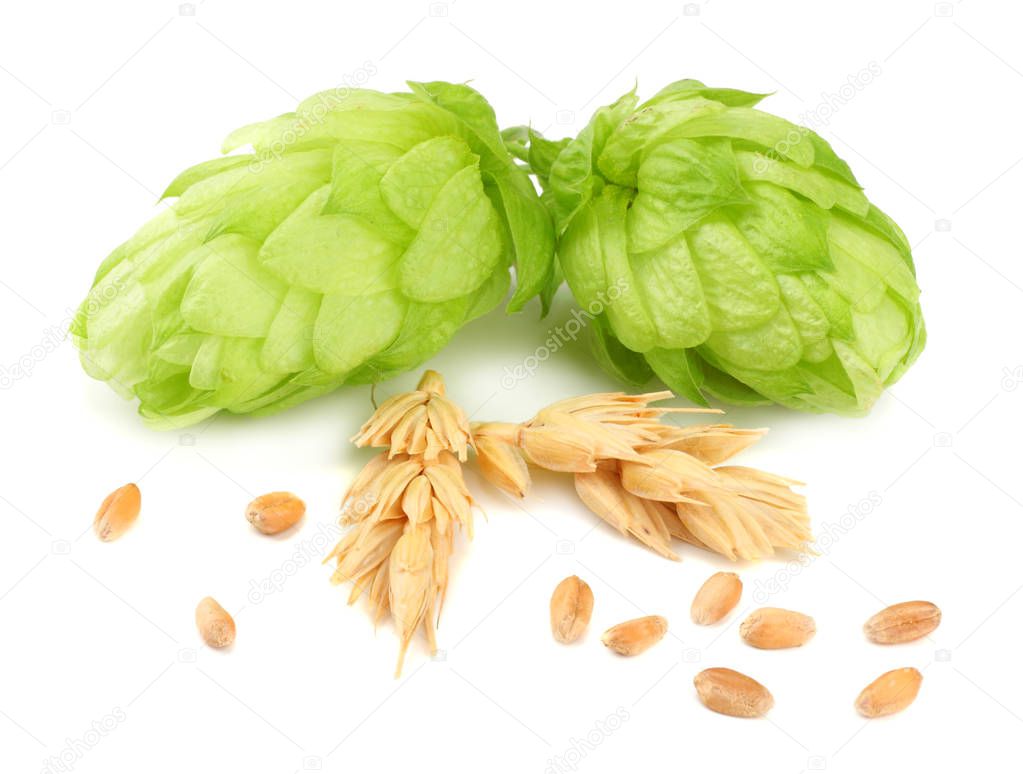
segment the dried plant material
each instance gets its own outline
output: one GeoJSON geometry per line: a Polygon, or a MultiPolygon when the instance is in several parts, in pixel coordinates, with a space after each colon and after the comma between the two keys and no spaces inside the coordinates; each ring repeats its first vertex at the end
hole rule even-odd
{"type": "Polygon", "coordinates": [[[130,483],[119,488],[106,497],[99,508],[94,518],[93,528],[97,536],[101,541],[110,542],[119,538],[127,531],[136,520],[140,512],[141,504],[141,496],[140,491],[136,484],[130,483]]]}
{"type": "Polygon", "coordinates": [[[781,649],[799,647],[807,643],[817,633],[814,618],[798,612],[779,608],[764,607],[754,611],[740,625],[740,635],[747,644],[760,649],[781,649]]]}
{"type": "Polygon", "coordinates": [[[738,603],[742,593],[743,585],[737,574],[729,572],[718,572],[707,579],[696,594],[691,607],[691,616],[694,623],[701,625],[708,625],[716,623],[724,618],[738,603]]]}
{"type": "Polygon", "coordinates": [[[708,708],[715,712],[735,717],[750,718],[763,716],[773,707],[774,701],[770,692],[757,681],[739,672],[725,668],[712,668],[700,672],[693,680],[700,701],[708,708]]]}
{"type": "Polygon", "coordinates": [[[246,508],[246,518],[255,528],[264,534],[274,535],[293,527],[304,515],[306,507],[303,501],[295,495],[289,492],[273,492],[256,497],[246,508]]]}
{"type": "Polygon", "coordinates": [[[560,582],[554,591],[550,603],[550,620],[553,637],[559,642],[568,644],[574,642],[582,635],[589,623],[592,613],[594,599],[592,591],[588,584],[578,577],[573,575],[560,582]]]}
{"type": "Polygon", "coordinates": [[[401,505],[401,510],[412,524],[425,524],[433,518],[433,490],[429,477],[421,474],[412,479],[402,494],[401,505]]]}
{"type": "Polygon", "coordinates": [[[593,472],[600,460],[637,459],[636,447],[656,447],[668,429],[659,423],[659,418],[666,413],[721,413],[716,410],[650,407],[648,403],[674,397],[667,391],[632,396],[621,393],[606,393],[582,396],[557,402],[542,410],[532,419],[520,425],[505,423],[478,423],[473,425],[474,437],[489,436],[519,447],[528,462],[547,469],[565,472],[593,472]]]}
{"type": "Polygon", "coordinates": [[[440,375],[428,370],[415,392],[397,395],[381,405],[356,439],[359,446],[398,444],[370,460],[353,481],[342,500],[340,522],[352,526],[324,561],[337,561],[332,583],[352,582],[349,605],[367,594],[374,621],[390,613],[401,642],[395,675],[399,676],[414,633],[422,629],[432,654],[437,651],[436,630],[448,584],[448,561],[453,549],[455,528],[463,528],[471,539],[473,526],[473,500],[464,482],[461,463],[471,442],[463,412],[444,397],[445,389],[440,375]]]}
{"type": "Polygon", "coordinates": [[[518,449],[522,425],[504,422],[477,422],[471,424],[471,431],[474,442],[482,438],[494,442],[498,442],[518,449]]]}
{"type": "Polygon", "coordinates": [[[657,444],[659,448],[671,449],[685,453],[710,466],[718,465],[730,459],[762,438],[767,432],[767,428],[751,429],[736,428],[728,424],[712,424],[684,427],[664,426],[665,432],[657,444]]]}
{"type": "Polygon", "coordinates": [[[580,419],[599,422],[609,426],[631,429],[632,435],[652,442],[665,435],[667,426],[660,423],[660,418],[667,414],[693,413],[700,414],[723,414],[719,409],[680,407],[655,407],[650,404],[673,398],[673,392],[663,391],[631,395],[620,392],[590,394],[566,399],[552,404],[538,414],[531,423],[543,424],[546,416],[553,413],[569,414],[580,419]]]}
{"type": "Polygon", "coordinates": [[[575,478],[576,493],[588,508],[624,534],[631,535],[666,558],[678,560],[678,556],[670,548],[670,532],[656,509],[648,506],[647,502],[629,492],[622,486],[620,478],[613,469],[600,469],[591,473],[576,473],[575,478]]]}
{"type": "Polygon", "coordinates": [[[704,490],[697,495],[704,500],[704,504],[680,502],[676,503],[676,513],[686,530],[709,549],[732,559],[754,560],[773,555],[776,549],[799,549],[813,539],[804,503],[797,507],[781,507],[763,502],[752,496],[754,491],[748,487],[738,492],[725,482],[726,489],[716,491],[704,490]]]}
{"type": "Polygon", "coordinates": [[[591,439],[574,429],[565,427],[538,427],[536,428],[524,428],[520,436],[520,447],[525,457],[530,463],[550,470],[564,472],[590,472],[596,470],[597,462],[592,447],[591,439]]]}
{"type": "Polygon", "coordinates": [[[432,487],[433,500],[441,505],[445,514],[443,518],[445,523],[449,520],[454,520],[467,530],[469,538],[473,537],[473,517],[472,512],[473,500],[464,481],[461,467],[457,462],[453,465],[445,463],[445,459],[452,460],[450,457],[446,458],[442,455],[437,464],[429,465],[425,468],[424,473],[432,487]]]}
{"type": "Polygon", "coordinates": [[[432,570],[433,588],[425,621],[426,631],[430,653],[436,653],[437,647],[435,636],[435,627],[439,621],[442,610],[448,582],[448,561],[454,546],[454,532],[450,529],[442,532],[435,521],[430,530],[431,544],[433,555],[433,566],[432,570]]]}
{"type": "Polygon", "coordinates": [[[655,501],[644,501],[648,507],[656,511],[672,537],[700,548],[710,550],[707,545],[698,539],[685,525],[679,516],[676,504],[663,503],[655,501]]]}
{"type": "Polygon", "coordinates": [[[855,703],[856,708],[860,714],[868,718],[874,718],[898,713],[907,708],[917,697],[922,681],[922,675],[916,668],[901,668],[884,673],[865,688],[859,695],[855,703]]]}
{"type": "Polygon", "coordinates": [[[909,601],[890,606],[871,617],[864,626],[864,632],[870,641],[879,644],[897,644],[917,640],[933,632],[941,622],[941,611],[935,604],[924,601],[909,601]]]}
{"type": "Polygon", "coordinates": [[[351,440],[358,446],[387,447],[389,457],[401,454],[421,455],[427,460],[435,460],[441,451],[451,452],[462,462],[466,461],[468,448],[472,443],[469,424],[464,412],[446,397],[443,379],[435,371],[426,371],[421,379],[416,391],[396,395],[384,402],[351,440]]]}
{"type": "Polygon", "coordinates": [[[337,568],[332,577],[332,582],[339,583],[358,580],[364,576],[375,571],[381,562],[388,558],[403,531],[404,525],[401,520],[390,519],[378,522],[365,521],[353,530],[355,538],[349,546],[341,547],[345,540],[340,543],[337,552],[337,568]]]}
{"type": "Polygon", "coordinates": [[[342,500],[340,514],[341,524],[352,524],[367,518],[376,521],[388,518],[398,518],[402,516],[401,504],[405,488],[425,469],[425,462],[422,457],[410,457],[402,454],[391,457],[379,455],[364,468],[342,500]],[[368,476],[363,475],[370,471],[368,476]]]}
{"type": "Polygon", "coordinates": [[[668,620],[661,616],[654,615],[630,620],[616,625],[605,631],[602,637],[603,644],[620,655],[627,656],[639,655],[661,640],[668,631],[668,620]]]}
{"type": "Polygon", "coordinates": [[[526,463],[518,447],[505,441],[499,436],[488,434],[487,429],[473,426],[473,435],[478,467],[481,473],[491,484],[517,498],[524,498],[529,489],[531,481],[526,463]]]}
{"type": "Polygon", "coordinates": [[[666,558],[678,559],[670,546],[673,537],[734,559],[755,559],[772,555],[779,549],[799,550],[812,540],[805,498],[791,490],[800,482],[750,468],[720,465],[765,435],[766,429],[745,430],[719,423],[680,427],[661,420],[668,413],[721,413],[706,409],[654,407],[652,403],[674,397],[668,391],[643,394],[603,393],[576,397],[554,403],[520,426],[507,423],[477,423],[472,426],[482,472],[493,484],[518,496],[528,490],[528,472],[509,448],[517,448],[525,462],[550,470],[574,473],[577,492],[591,510],[624,534],[629,534],[666,558]]]}
{"type": "Polygon", "coordinates": [[[715,470],[688,454],[670,449],[655,449],[643,452],[635,461],[621,461],[620,466],[622,485],[638,497],[665,502],[702,503],[700,499],[694,499],[697,492],[709,490],[714,491],[721,487],[715,470]]]}
{"type": "Polygon", "coordinates": [[[414,633],[419,627],[427,613],[434,590],[433,575],[433,555],[429,528],[418,527],[411,521],[401,538],[397,541],[389,557],[389,571],[388,598],[391,614],[400,637],[401,645],[395,675],[400,676],[405,654],[414,633]]]}
{"type": "Polygon", "coordinates": [[[205,643],[212,648],[225,648],[234,642],[236,632],[235,622],[229,613],[212,597],[206,597],[198,604],[195,614],[196,625],[205,643]]]}

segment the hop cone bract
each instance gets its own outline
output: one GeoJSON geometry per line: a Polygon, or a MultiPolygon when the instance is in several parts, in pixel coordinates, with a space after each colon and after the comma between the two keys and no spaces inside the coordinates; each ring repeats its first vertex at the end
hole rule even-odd
{"type": "Polygon", "coordinates": [[[507,307],[513,312],[534,295],[553,292],[553,226],[531,183],[505,149],[490,105],[467,85],[410,83],[411,92],[394,94],[344,88],[315,95],[291,113],[237,130],[225,142],[224,152],[250,145],[253,152],[226,156],[190,168],[173,181],[164,195],[177,200],[118,248],[103,263],[72,327],[86,372],[140,402],[139,411],[153,425],[168,427],[187,425],[222,410],[238,413],[275,411],[350,383],[373,382],[413,368],[442,348],[463,323],[498,306],[509,290],[511,265],[516,267],[517,289],[507,307]]]}
{"type": "Polygon", "coordinates": [[[802,410],[862,413],[909,367],[924,346],[925,332],[909,245],[898,226],[868,201],[845,162],[815,133],[752,107],[764,96],[706,86],[696,81],[680,81],[640,106],[634,92],[599,110],[576,139],[554,143],[533,135],[528,158],[541,180],[560,235],[559,262],[577,300],[596,314],[596,353],[605,366],[619,376],[641,384],[655,373],[672,389],[702,403],[706,393],[740,404],[775,402],[802,410]]]}

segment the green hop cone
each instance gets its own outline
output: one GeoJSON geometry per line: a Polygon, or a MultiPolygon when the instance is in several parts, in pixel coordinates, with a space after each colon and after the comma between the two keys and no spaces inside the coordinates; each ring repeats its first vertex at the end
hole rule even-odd
{"type": "Polygon", "coordinates": [[[177,200],[118,248],[102,264],[71,328],[87,372],[138,402],[141,415],[160,428],[184,426],[223,410],[238,413],[275,411],[325,393],[342,384],[374,382],[416,367],[443,347],[462,324],[496,307],[506,297],[514,265],[518,286],[507,307],[513,312],[538,293],[547,301],[554,290],[553,225],[530,180],[505,149],[491,106],[467,85],[410,82],[411,93],[388,94],[343,88],[314,95],[291,113],[237,130],[225,141],[224,153],[250,145],[252,153],[225,156],[188,169],[172,182],[164,195],[177,200]]]}
{"type": "Polygon", "coordinates": [[[855,414],[867,411],[885,388],[901,376],[924,347],[925,333],[910,247],[898,226],[868,201],[848,167],[816,133],[754,108],[763,96],[681,80],[640,106],[634,92],[597,111],[588,126],[573,140],[554,143],[534,135],[525,156],[540,179],[559,234],[559,263],[578,302],[594,314],[595,351],[603,366],[621,378],[642,384],[655,374],[673,390],[703,404],[706,393],[735,404],[777,403],[797,409],[855,414]]]}

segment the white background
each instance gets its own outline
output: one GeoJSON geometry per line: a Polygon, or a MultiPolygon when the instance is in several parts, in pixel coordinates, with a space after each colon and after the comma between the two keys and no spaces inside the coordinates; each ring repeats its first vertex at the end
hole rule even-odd
{"type": "MultiPolygon", "coordinates": [[[[444,2],[360,3],[207,0],[182,16],[175,3],[90,1],[5,4],[0,34],[0,366],[31,366],[0,393],[0,771],[34,773],[60,757],[77,772],[350,771],[660,771],[737,772],[994,770],[1015,759],[1023,709],[1019,640],[1023,490],[1016,439],[1023,409],[1023,281],[1018,234],[1020,193],[1021,11],[1008,2],[742,2],[666,3],[444,2]],[[84,377],[62,333],[100,258],[151,215],[158,192],[183,167],[214,155],[229,129],[291,109],[300,97],[343,82],[362,68],[374,70],[368,86],[395,91],[405,78],[470,80],[492,100],[504,125],[529,122],[555,137],[577,132],[592,110],[638,83],[644,96],[681,77],[775,94],[765,107],[790,119],[832,111],[817,127],[849,161],[872,198],[902,224],[914,246],[931,342],[916,366],[863,420],[818,417],[774,409],[732,411],[735,424],[772,427],[769,437],[742,461],[806,480],[816,532],[833,536],[822,555],[792,573],[781,560],[738,566],[748,589],[739,609],[721,627],[697,628],[687,618],[693,592],[723,561],[682,546],[682,563],[665,561],[602,526],[573,499],[568,481],[544,474],[521,507],[469,479],[488,515],[472,544],[460,544],[439,640],[447,658],[432,662],[417,641],[400,682],[391,678],[397,643],[387,623],[375,635],[364,608],[349,608],[319,562],[345,484],[368,456],[346,442],[370,410],[368,388],[349,389],[266,420],[222,418],[185,433],[150,432],[111,390],[84,377]],[[815,615],[820,634],[797,652],[758,652],[740,643],[736,624],[772,578],[782,589],[769,602],[815,615]],[[695,699],[692,676],[717,664],[750,673],[774,691],[776,707],[767,720],[743,721],[709,713],[695,699]],[[917,597],[938,602],[946,618],[932,638],[885,649],[864,642],[860,624],[883,605],[917,597]],[[911,664],[925,673],[920,699],[902,716],[866,723],[851,708],[857,692],[879,672],[911,664]],[[547,603],[555,583],[575,572],[590,582],[597,599],[591,630],[576,647],[557,646],[548,632],[547,603]],[[302,495],[310,507],[302,528],[277,540],[258,536],[243,519],[244,505],[256,494],[284,487],[302,495]],[[669,617],[670,637],[638,659],[617,659],[600,645],[599,632],[620,620],[654,612],[669,617]],[[143,488],[143,516],[117,544],[99,544],[89,529],[97,505],[111,489],[133,479],[143,488]],[[236,615],[239,639],[229,653],[201,648],[192,620],[195,603],[211,593],[236,615]],[[873,69],[875,76],[849,99],[835,99],[850,77],[873,69]],[[258,600],[250,588],[271,577],[280,589],[258,600]]],[[[498,313],[468,326],[432,364],[446,375],[451,395],[477,418],[524,419],[553,399],[616,386],[591,363],[581,342],[559,352],[509,391],[500,380],[571,314],[564,294],[550,319],[538,322],[536,305],[511,320],[498,313]]],[[[377,390],[385,396],[415,383],[411,374],[377,390]]]]}

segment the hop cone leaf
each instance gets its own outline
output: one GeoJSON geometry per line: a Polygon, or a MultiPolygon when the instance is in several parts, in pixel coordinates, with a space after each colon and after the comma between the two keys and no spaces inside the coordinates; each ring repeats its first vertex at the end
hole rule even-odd
{"type": "Polygon", "coordinates": [[[163,196],[177,200],[104,260],[71,328],[86,371],[128,397],[138,397],[140,414],[151,424],[162,427],[186,426],[222,410],[239,413],[276,411],[350,383],[374,382],[414,368],[442,348],[464,323],[494,308],[506,297],[513,265],[518,283],[507,309],[515,312],[532,296],[553,294],[553,225],[529,179],[504,148],[491,106],[467,85],[410,82],[411,92],[394,94],[344,88],[315,95],[291,113],[237,130],[226,139],[224,153],[248,146],[252,150],[202,163],[178,175],[163,196]]]}
{"type": "Polygon", "coordinates": [[[673,390],[705,405],[705,393],[736,404],[778,403],[797,409],[855,414],[867,411],[884,388],[898,379],[924,348],[925,333],[910,247],[898,226],[868,201],[848,167],[816,133],[754,108],[763,95],[705,87],[697,81],[680,81],[640,106],[634,92],[599,110],[576,139],[554,143],[534,135],[526,156],[545,188],[544,199],[555,215],[560,266],[579,303],[595,315],[595,351],[603,366],[623,379],[643,384],[654,373],[673,390]]]}

